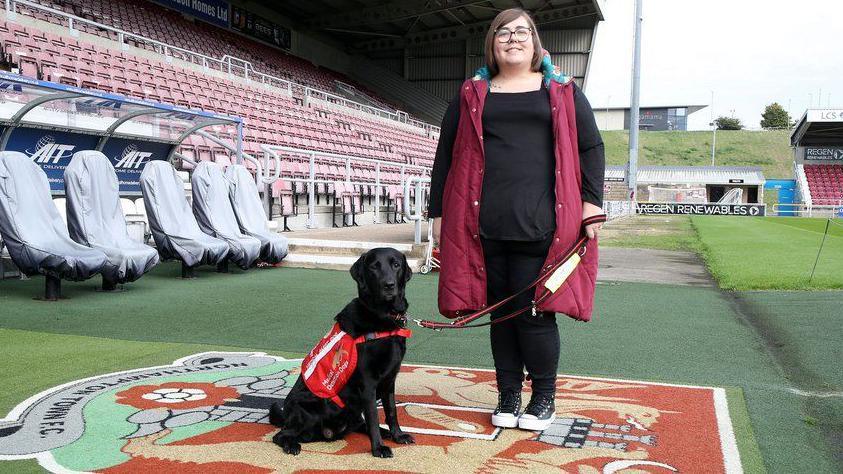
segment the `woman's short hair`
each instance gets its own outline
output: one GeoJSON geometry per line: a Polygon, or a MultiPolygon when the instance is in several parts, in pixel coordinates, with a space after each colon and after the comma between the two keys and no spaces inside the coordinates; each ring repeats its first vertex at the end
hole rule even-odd
{"type": "Polygon", "coordinates": [[[531,70],[536,71],[540,70],[543,57],[543,49],[534,20],[525,10],[518,8],[512,8],[500,12],[493,20],[487,33],[485,40],[485,64],[489,71],[491,76],[495,76],[499,71],[494,55],[495,37],[497,30],[503,26],[521,17],[526,19],[531,29],[532,40],[534,49],[531,65],[531,70]]]}

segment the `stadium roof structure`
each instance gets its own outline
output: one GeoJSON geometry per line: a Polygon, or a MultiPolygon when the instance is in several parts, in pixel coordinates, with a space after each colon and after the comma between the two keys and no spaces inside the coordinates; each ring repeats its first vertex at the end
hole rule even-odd
{"type": "MultiPolygon", "coordinates": [[[[640,109],[658,109],[681,108],[686,108],[689,115],[705,108],[709,106],[707,103],[703,105],[644,105],[640,106],[640,109]]],[[[631,108],[629,106],[623,107],[603,107],[593,106],[593,110],[603,111],[607,110],[611,111],[624,110],[628,110],[631,108]]]]}
{"type": "Polygon", "coordinates": [[[837,109],[808,109],[798,121],[790,137],[791,146],[832,145],[839,145],[843,144],[843,109],[839,108],[837,109]]]}
{"type": "MultiPolygon", "coordinates": [[[[763,185],[766,180],[760,167],[708,166],[639,166],[637,176],[637,184],[727,184],[763,185]]],[[[605,174],[606,179],[616,180],[625,178],[626,166],[607,166],[605,174]]]]}
{"type": "Polygon", "coordinates": [[[0,124],[4,128],[0,137],[0,150],[4,150],[13,131],[20,127],[29,127],[77,132],[101,137],[96,149],[101,151],[111,137],[134,137],[171,144],[179,144],[191,134],[204,128],[219,125],[237,127],[237,150],[242,150],[242,122],[240,118],[164,104],[34,79],[0,70],[0,124]]]}
{"type": "Polygon", "coordinates": [[[284,1],[264,2],[263,6],[299,22],[305,29],[326,34],[360,52],[401,48],[470,38],[485,32],[493,18],[502,10],[515,7],[523,8],[531,13],[539,26],[563,23],[565,28],[592,28],[604,18],[597,0],[390,0],[385,2],[381,0],[310,0],[306,2],[292,2],[284,1]]]}

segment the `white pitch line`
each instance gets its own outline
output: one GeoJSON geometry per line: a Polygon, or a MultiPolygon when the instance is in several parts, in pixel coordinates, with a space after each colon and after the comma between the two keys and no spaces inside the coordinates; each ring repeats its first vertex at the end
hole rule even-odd
{"type": "Polygon", "coordinates": [[[807,397],[822,398],[843,398],[843,392],[828,392],[808,391],[804,391],[799,389],[793,388],[787,388],[786,390],[791,393],[801,396],[807,397]]]}

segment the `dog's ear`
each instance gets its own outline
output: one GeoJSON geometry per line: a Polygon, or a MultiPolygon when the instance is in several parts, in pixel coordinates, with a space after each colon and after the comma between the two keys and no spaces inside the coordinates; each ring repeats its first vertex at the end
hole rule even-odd
{"type": "Polygon", "coordinates": [[[364,252],[352,266],[350,270],[350,274],[357,284],[359,290],[363,290],[366,285],[364,273],[365,260],[368,252],[364,252]]]}
{"type": "Polygon", "coordinates": [[[405,283],[409,281],[411,279],[412,275],[412,270],[408,264],[406,256],[402,254],[403,269],[404,275],[404,281],[405,283]]]}

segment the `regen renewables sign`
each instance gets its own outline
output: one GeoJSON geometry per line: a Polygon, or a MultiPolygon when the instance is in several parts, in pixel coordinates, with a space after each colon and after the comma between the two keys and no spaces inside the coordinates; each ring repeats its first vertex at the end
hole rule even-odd
{"type": "Polygon", "coordinates": [[[154,0],[159,4],[195,17],[206,22],[228,28],[230,7],[229,3],[221,0],[154,0]]]}
{"type": "Polygon", "coordinates": [[[762,204],[732,204],[702,203],[698,204],[690,203],[643,202],[636,204],[636,210],[638,214],[649,215],[671,214],[688,215],[716,215],[747,216],[752,217],[765,215],[766,205],[762,204]]]}

